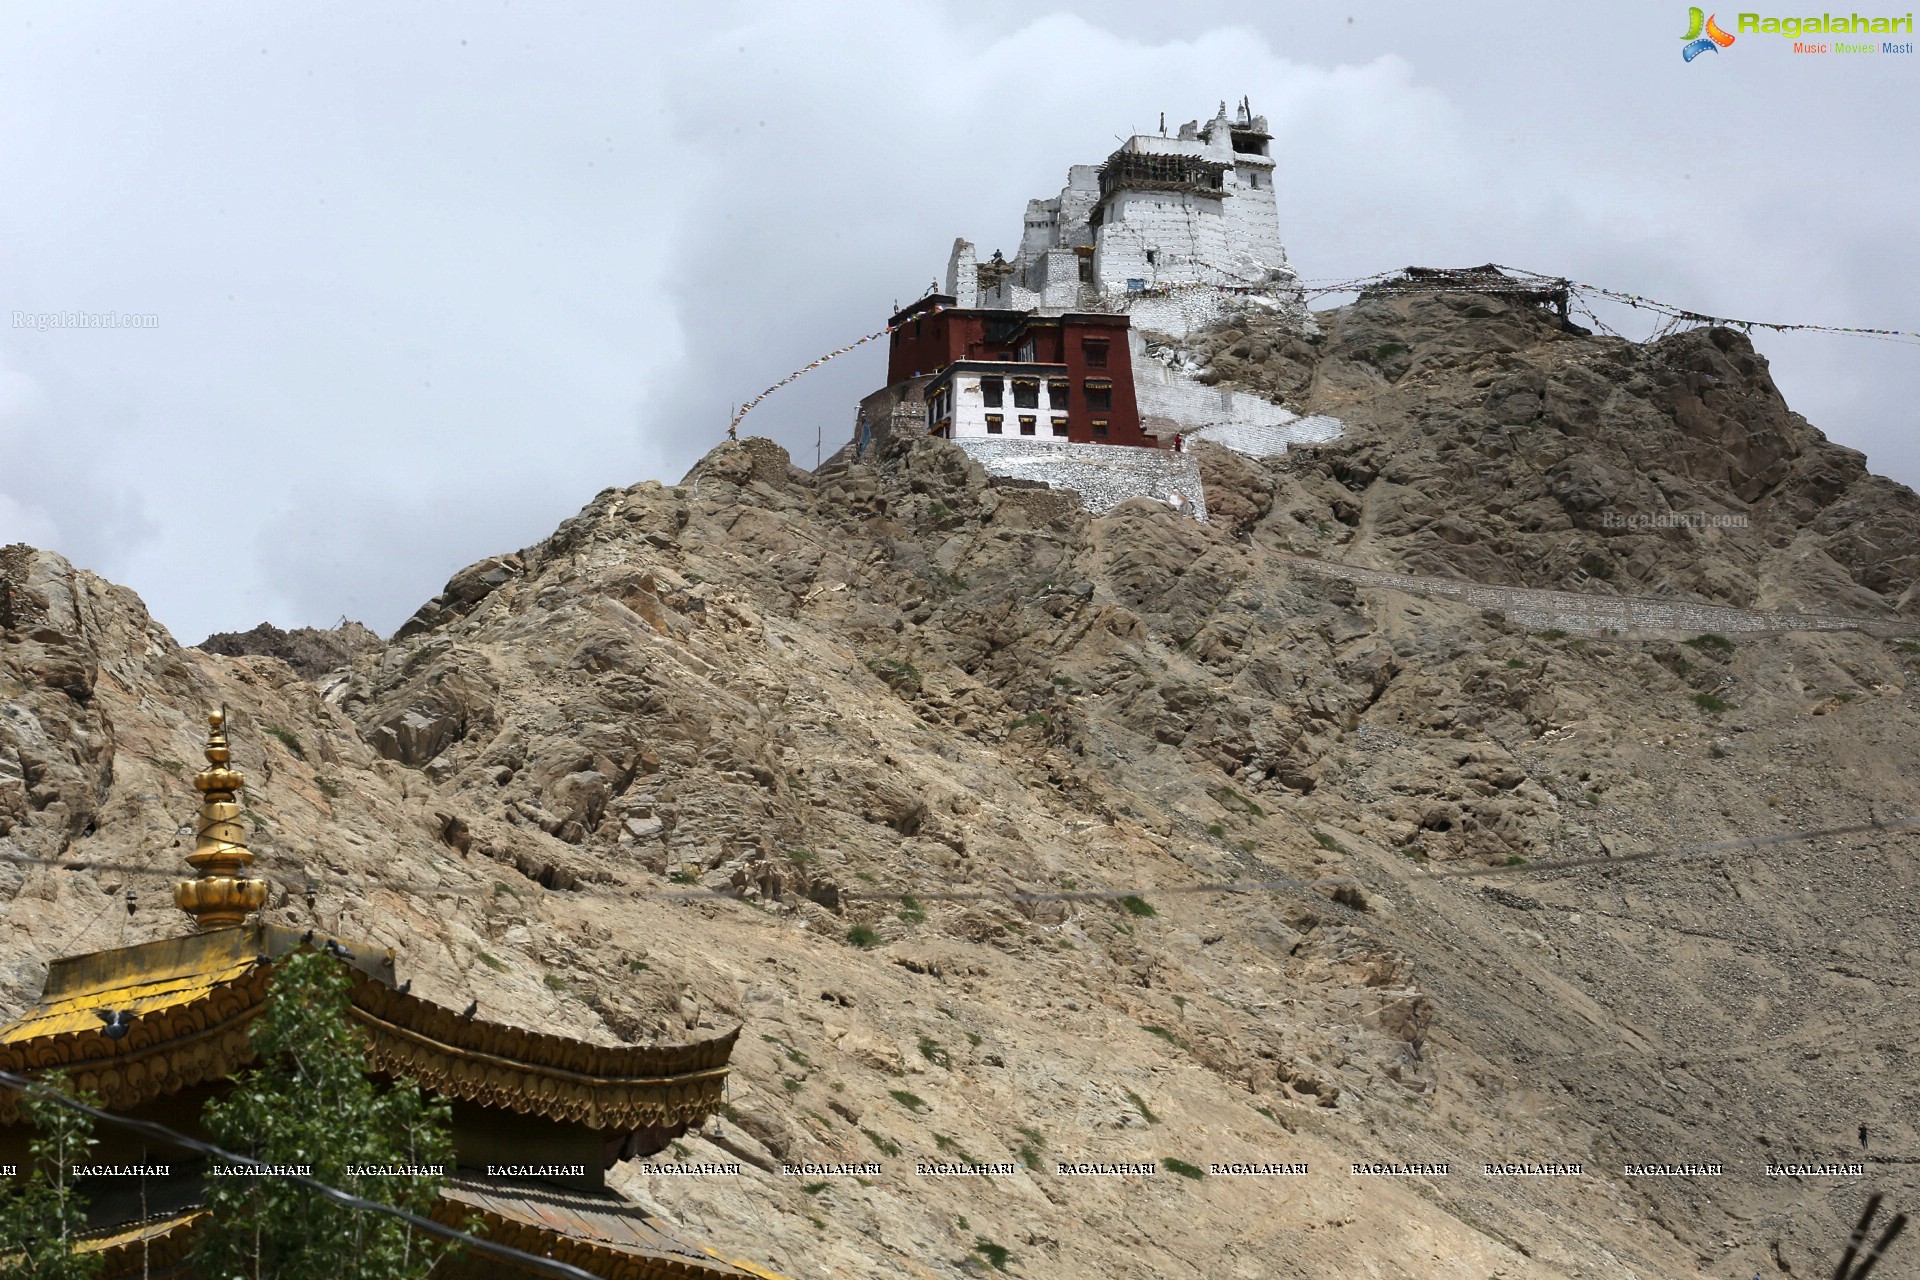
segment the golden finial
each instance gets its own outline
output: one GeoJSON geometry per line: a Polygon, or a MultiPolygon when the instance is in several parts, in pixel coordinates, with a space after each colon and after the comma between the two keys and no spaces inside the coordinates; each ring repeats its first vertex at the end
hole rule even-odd
{"type": "Polygon", "coordinates": [[[173,893],[176,905],[195,919],[197,929],[202,931],[238,925],[267,901],[267,886],[263,880],[239,876],[255,859],[243,841],[242,810],[237,798],[245,783],[244,774],[231,766],[231,753],[224,729],[225,709],[220,707],[209,714],[210,731],[205,756],[209,766],[194,777],[194,785],[202,794],[195,851],[186,859],[196,870],[196,877],[176,882],[173,893]]]}

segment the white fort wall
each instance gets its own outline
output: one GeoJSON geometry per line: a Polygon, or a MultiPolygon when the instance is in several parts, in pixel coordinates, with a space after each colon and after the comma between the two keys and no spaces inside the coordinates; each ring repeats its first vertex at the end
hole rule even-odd
{"type": "Polygon", "coordinates": [[[1129,347],[1133,366],[1136,398],[1144,429],[1167,441],[1177,432],[1195,439],[1206,439],[1254,456],[1284,455],[1290,445],[1322,442],[1338,438],[1345,429],[1339,419],[1323,415],[1304,417],[1250,393],[1205,386],[1148,354],[1140,334],[1130,331],[1129,347]]]}
{"type": "Polygon", "coordinates": [[[1101,514],[1129,498],[1144,497],[1164,501],[1204,523],[1208,518],[1199,468],[1193,456],[1150,448],[1048,441],[1016,438],[1010,440],[969,438],[954,442],[991,475],[1044,482],[1057,490],[1073,490],[1090,513],[1101,514]]]}
{"type": "Polygon", "coordinates": [[[1219,172],[1218,196],[1122,176],[1102,199],[1100,166],[1073,165],[1058,197],[1028,201],[1017,252],[1010,262],[979,261],[971,243],[958,241],[948,269],[947,290],[962,305],[1058,313],[1071,310],[1130,310],[1151,327],[1181,337],[1222,317],[1249,290],[1268,295],[1270,305],[1301,333],[1316,329],[1287,257],[1278,224],[1274,161],[1266,154],[1266,120],[1245,110],[1231,120],[1223,104],[1220,114],[1206,123],[1188,122],[1176,137],[1137,135],[1124,142],[1108,163],[1124,162],[1126,156],[1187,157],[1219,172]],[[1182,307],[1156,308],[1138,295],[1173,290],[1183,294],[1182,307]],[[1250,150],[1234,150],[1236,129],[1250,150]],[[1205,286],[1223,286],[1232,293],[1205,293],[1205,286]]]}

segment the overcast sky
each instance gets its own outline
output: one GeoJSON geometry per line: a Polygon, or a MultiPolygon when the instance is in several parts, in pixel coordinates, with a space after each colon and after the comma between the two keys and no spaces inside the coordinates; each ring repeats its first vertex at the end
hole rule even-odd
{"type": "MultiPolygon", "coordinates": [[[[539,540],[604,486],[674,479],[724,436],[727,407],[865,332],[941,273],[955,235],[1013,253],[1026,198],[1056,194],[1071,163],[1096,163],[1126,134],[1207,115],[1244,95],[1272,121],[1283,235],[1302,277],[1330,281],[1405,266],[1505,262],[1743,318],[1920,329],[1920,255],[1915,248],[1920,59],[1794,55],[1784,39],[1756,34],[1685,64],[1685,4],[1099,3],[489,4],[72,4],[0,4],[0,539],[45,546],[136,590],[182,642],[260,622],[328,626],[344,614],[388,633],[464,563],[539,540]],[[152,313],[156,328],[16,328],[12,312],[152,313]]],[[[1791,404],[1886,475],[1920,483],[1920,347],[1835,337],[1758,335],[1791,404]]],[[[772,396],[746,422],[808,464],[847,438],[854,401],[884,377],[877,343],[772,396]]]]}

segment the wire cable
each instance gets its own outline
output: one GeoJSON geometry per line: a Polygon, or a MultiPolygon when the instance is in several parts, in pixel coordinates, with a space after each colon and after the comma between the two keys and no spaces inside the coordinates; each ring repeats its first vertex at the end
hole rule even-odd
{"type": "MultiPolygon", "coordinates": [[[[1338,294],[1356,293],[1377,296],[1404,296],[1450,289],[1498,292],[1520,289],[1560,294],[1571,311],[1576,300],[1583,304],[1580,312],[1610,336],[1623,337],[1592,312],[1590,300],[1599,298],[1664,317],[1651,342],[1684,325],[1725,326],[1781,332],[1814,332],[1920,345],[1920,332],[1885,328],[1762,321],[1716,316],[1626,291],[1491,263],[1493,275],[1475,269],[1424,276],[1410,275],[1408,269],[1343,280],[1298,280],[1278,291],[1291,293],[1296,287],[1304,298],[1316,299],[1338,294]]],[[[1197,265],[1235,282],[1167,281],[1122,296],[1129,301],[1153,296],[1176,299],[1181,294],[1199,292],[1242,297],[1275,292],[1272,282],[1239,282],[1225,269],[1204,261],[1197,265]]],[[[834,358],[895,332],[897,323],[828,352],[782,378],[739,407],[730,419],[729,432],[734,433],[745,416],[772,394],[834,358]]],[[[940,304],[911,318],[920,318],[946,308],[940,304]]]]}
{"type": "Polygon", "coordinates": [[[230,1164],[257,1170],[262,1177],[277,1177],[351,1210],[383,1214],[441,1238],[540,1273],[572,1280],[598,1280],[590,1272],[550,1258],[544,1258],[453,1228],[416,1213],[359,1196],[304,1175],[281,1173],[268,1163],[235,1153],[150,1121],[137,1120],[103,1111],[30,1078],[0,1069],[0,1084],[64,1107],[170,1147],[186,1150],[230,1164]]]}
{"type": "MultiPolygon", "coordinates": [[[[924,901],[1105,902],[1137,897],[1210,894],[1245,894],[1362,886],[1357,878],[1338,875],[1076,890],[1000,889],[936,886],[838,891],[842,900],[898,902],[909,897],[924,901]]],[[[1920,827],[1920,817],[1886,819],[1610,855],[1425,871],[1403,878],[1410,882],[1486,878],[1527,878],[1593,868],[1614,868],[1660,859],[1696,857],[1867,833],[1897,833],[1920,827]]],[[[419,896],[464,894],[472,887],[438,882],[393,880],[379,877],[323,878],[305,874],[289,875],[258,869],[262,876],[301,894],[309,884],[323,891],[364,893],[376,889],[419,896]]],[[[756,901],[761,896],[742,889],[652,889],[588,883],[552,893],[688,902],[706,900],[756,901]]],[[[0,862],[54,867],[65,870],[179,876],[177,869],[85,859],[48,859],[0,853],[0,862]]]]}

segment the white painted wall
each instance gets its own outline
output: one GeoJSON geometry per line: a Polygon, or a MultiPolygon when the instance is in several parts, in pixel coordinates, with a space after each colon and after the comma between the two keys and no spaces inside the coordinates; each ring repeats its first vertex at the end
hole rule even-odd
{"type": "Polygon", "coordinates": [[[1284,453],[1291,444],[1316,443],[1340,437],[1345,427],[1338,419],[1323,415],[1304,417],[1268,400],[1243,392],[1205,386],[1149,354],[1137,332],[1130,331],[1129,343],[1134,373],[1136,398],[1144,429],[1168,441],[1175,432],[1198,438],[1210,439],[1256,457],[1284,453]]]}
{"type": "MultiPolygon", "coordinates": [[[[1099,197],[1097,165],[1073,165],[1058,197],[1028,202],[1014,274],[1003,287],[980,295],[978,305],[1043,311],[1133,309],[1139,300],[1127,298],[1129,280],[1142,280],[1147,288],[1202,293],[1192,285],[1222,285],[1263,291],[1303,333],[1316,329],[1290,266],[1279,230],[1272,159],[1232,150],[1232,123],[1223,111],[1212,120],[1183,127],[1178,138],[1136,134],[1123,149],[1151,155],[1183,154],[1231,166],[1223,178],[1224,197],[1215,201],[1182,192],[1126,191],[1107,202],[1099,229],[1089,223],[1099,197]],[[1096,246],[1093,286],[1080,285],[1077,263],[1053,261],[1054,254],[1082,245],[1096,246]]],[[[1148,326],[1180,336],[1216,320],[1239,304],[1235,299],[1214,297],[1198,306],[1163,309],[1148,326]]],[[[1266,121],[1255,117],[1254,126],[1264,131],[1266,121]]]]}
{"type": "Polygon", "coordinates": [[[955,375],[949,383],[952,389],[952,439],[984,439],[1021,438],[1019,418],[1023,415],[1035,416],[1035,436],[1027,439],[1053,439],[1052,418],[1066,416],[1066,407],[1051,408],[1046,375],[1039,375],[1038,408],[1019,408],[1015,406],[1011,374],[1003,375],[1002,405],[997,408],[987,408],[980,384],[984,374],[962,372],[955,375]],[[1003,416],[1002,434],[994,435],[988,432],[987,417],[991,413],[1003,416]]]}
{"type": "Polygon", "coordinates": [[[946,292],[955,298],[955,306],[961,308],[972,308],[980,305],[975,247],[972,243],[962,238],[957,238],[951,252],[947,271],[946,292]]]}
{"type": "Polygon", "coordinates": [[[1161,449],[1099,444],[1081,444],[1014,437],[1009,441],[1000,439],[960,441],[962,449],[992,475],[1043,481],[1054,488],[1075,491],[1087,511],[1098,514],[1131,497],[1145,497],[1168,503],[1201,522],[1207,521],[1205,494],[1197,463],[1191,454],[1176,455],[1161,449]]]}

